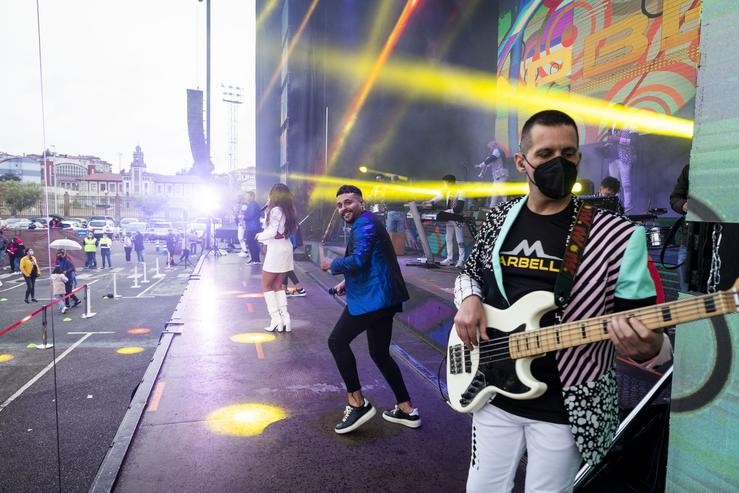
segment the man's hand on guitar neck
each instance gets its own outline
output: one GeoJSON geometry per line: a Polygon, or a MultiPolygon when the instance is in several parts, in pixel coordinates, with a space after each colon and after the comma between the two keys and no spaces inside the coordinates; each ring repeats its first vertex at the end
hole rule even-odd
{"type": "Polygon", "coordinates": [[[650,330],[637,318],[633,316],[618,315],[613,317],[608,325],[608,331],[610,339],[621,354],[630,358],[636,362],[641,363],[653,358],[660,353],[663,342],[663,337],[662,330],[650,330]]]}
{"type": "Polygon", "coordinates": [[[454,318],[454,324],[458,335],[467,348],[471,349],[478,344],[478,339],[489,340],[487,333],[487,323],[483,306],[481,299],[478,296],[472,295],[464,299],[460,305],[457,313],[454,318]]]}

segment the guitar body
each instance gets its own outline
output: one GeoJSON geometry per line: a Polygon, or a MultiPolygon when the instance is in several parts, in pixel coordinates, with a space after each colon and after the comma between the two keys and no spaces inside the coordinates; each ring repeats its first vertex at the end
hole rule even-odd
{"type": "Polygon", "coordinates": [[[491,340],[475,347],[471,350],[466,349],[458,335],[455,326],[451,328],[448,344],[448,356],[446,378],[450,404],[458,412],[474,412],[482,407],[498,393],[518,400],[534,399],[546,391],[547,385],[535,379],[531,373],[531,362],[538,356],[512,359],[508,351],[508,339],[511,334],[538,329],[541,316],[556,308],[553,294],[545,291],[535,291],[523,297],[504,311],[483,304],[488,328],[487,333],[491,340]]]}

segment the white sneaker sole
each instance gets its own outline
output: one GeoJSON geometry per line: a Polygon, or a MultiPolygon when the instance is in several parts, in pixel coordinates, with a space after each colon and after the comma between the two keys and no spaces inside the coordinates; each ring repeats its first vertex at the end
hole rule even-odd
{"type": "Polygon", "coordinates": [[[351,426],[343,429],[335,429],[334,431],[338,434],[345,434],[355,430],[375,416],[376,410],[374,406],[351,426]]]}
{"type": "Polygon", "coordinates": [[[422,423],[420,419],[415,421],[410,421],[396,418],[388,416],[383,412],[382,416],[386,421],[394,423],[403,425],[410,428],[419,428],[422,423]]]}

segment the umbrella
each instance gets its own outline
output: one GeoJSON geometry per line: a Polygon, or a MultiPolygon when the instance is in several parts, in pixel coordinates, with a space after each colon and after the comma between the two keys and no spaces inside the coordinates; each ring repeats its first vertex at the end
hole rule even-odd
{"type": "Polygon", "coordinates": [[[72,250],[80,250],[82,249],[81,245],[77,242],[73,240],[69,239],[59,239],[52,241],[49,245],[50,248],[72,250]]]}

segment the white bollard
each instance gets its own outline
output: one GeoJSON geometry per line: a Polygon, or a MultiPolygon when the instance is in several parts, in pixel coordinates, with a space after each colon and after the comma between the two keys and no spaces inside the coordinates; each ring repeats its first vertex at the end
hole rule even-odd
{"type": "Polygon", "coordinates": [[[143,278],[142,283],[149,283],[150,281],[148,280],[147,273],[147,266],[145,262],[143,264],[143,278]]]}
{"type": "Polygon", "coordinates": [[[155,265],[155,274],[153,277],[157,278],[164,277],[164,276],[165,275],[160,273],[159,259],[158,257],[154,260],[156,260],[155,265]]]}
{"type": "Polygon", "coordinates": [[[84,319],[91,318],[97,314],[91,310],[91,300],[92,296],[91,293],[91,289],[89,285],[85,285],[85,298],[86,298],[85,302],[86,312],[80,317],[84,319]]]}
{"type": "Polygon", "coordinates": [[[133,284],[132,288],[139,288],[141,287],[138,282],[139,275],[138,274],[138,265],[137,263],[134,267],[134,286],[133,284]]]}
{"type": "Polygon", "coordinates": [[[120,298],[123,296],[117,293],[117,273],[113,273],[113,298],[120,298]]]}

